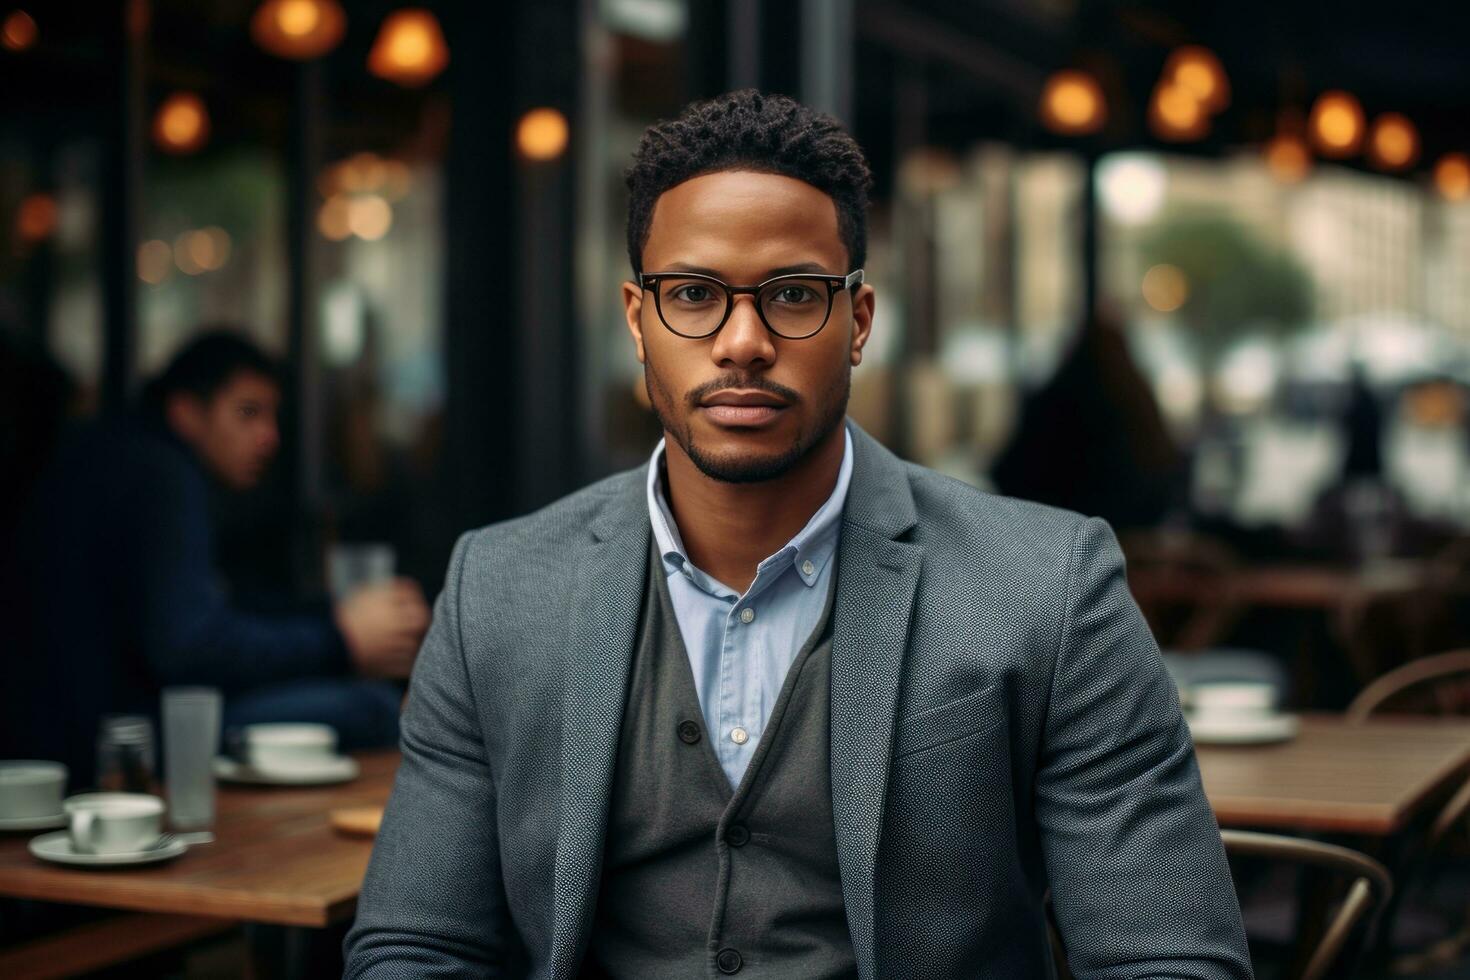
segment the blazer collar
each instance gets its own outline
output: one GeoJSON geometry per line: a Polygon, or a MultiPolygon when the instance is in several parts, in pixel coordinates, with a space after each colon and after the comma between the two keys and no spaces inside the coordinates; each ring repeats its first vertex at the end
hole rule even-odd
{"type": "Polygon", "coordinates": [[[854,425],[855,470],[840,544],[836,603],[834,607],[830,702],[830,768],[834,825],[845,904],[859,975],[867,979],[877,975],[876,918],[877,859],[886,805],[898,696],[923,557],[923,547],[904,538],[919,523],[906,465],[854,425]]]}
{"type": "Polygon", "coordinates": [[[632,653],[635,644],[650,547],[650,527],[643,496],[645,467],[613,478],[603,485],[606,498],[587,524],[592,541],[578,563],[577,580],[568,614],[560,755],[556,762],[559,781],[552,900],[553,920],[550,976],[576,978],[592,924],[598,893],[608,807],[632,653]]]}

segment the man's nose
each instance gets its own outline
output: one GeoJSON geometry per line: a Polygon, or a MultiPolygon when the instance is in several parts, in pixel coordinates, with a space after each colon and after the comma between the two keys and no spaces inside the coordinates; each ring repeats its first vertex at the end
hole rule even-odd
{"type": "Polygon", "coordinates": [[[711,352],[712,359],[721,366],[746,367],[753,365],[769,365],[775,362],[776,352],[772,337],[760,317],[754,297],[746,294],[736,296],[729,318],[716,336],[711,352]]]}

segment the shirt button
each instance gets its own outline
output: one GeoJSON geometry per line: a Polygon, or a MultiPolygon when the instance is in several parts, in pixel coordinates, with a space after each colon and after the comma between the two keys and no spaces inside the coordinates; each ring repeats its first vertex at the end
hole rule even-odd
{"type": "Polygon", "coordinates": [[[733,742],[738,745],[745,745],[749,738],[748,732],[742,727],[736,727],[730,732],[730,737],[733,742]]]}
{"type": "Polygon", "coordinates": [[[801,566],[802,573],[807,576],[812,576],[815,572],[815,566],[813,562],[809,560],[804,560],[801,566]]]}
{"type": "Polygon", "coordinates": [[[724,948],[717,953],[716,964],[719,970],[725,974],[733,974],[739,971],[744,963],[740,954],[734,948],[724,948]]]}
{"type": "Polygon", "coordinates": [[[728,844],[734,847],[742,847],[750,840],[750,834],[746,826],[739,823],[734,823],[726,831],[726,840],[728,844]]]}
{"type": "Polygon", "coordinates": [[[739,617],[742,623],[749,624],[755,619],[755,612],[753,608],[749,607],[746,607],[740,611],[739,617]]]}
{"type": "Polygon", "coordinates": [[[677,733],[680,740],[686,744],[696,744],[700,739],[701,735],[700,726],[695,722],[691,720],[686,720],[679,723],[677,727],[677,733]]]}

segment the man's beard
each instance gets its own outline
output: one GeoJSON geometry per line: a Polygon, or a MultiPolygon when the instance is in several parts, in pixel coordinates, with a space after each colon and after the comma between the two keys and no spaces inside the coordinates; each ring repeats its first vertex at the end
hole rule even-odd
{"type": "Polygon", "coordinates": [[[686,413],[682,419],[673,416],[674,396],[664,385],[649,361],[645,361],[645,382],[653,409],[663,429],[671,435],[698,469],[707,477],[725,483],[741,484],[765,482],[783,476],[799,464],[843,422],[849,397],[851,370],[843,371],[838,380],[822,394],[819,414],[808,429],[800,431],[787,449],[773,456],[753,455],[717,455],[703,451],[695,442],[690,421],[702,398],[715,391],[731,388],[767,391],[793,406],[803,400],[797,393],[760,376],[724,375],[693,390],[685,398],[686,413]]]}

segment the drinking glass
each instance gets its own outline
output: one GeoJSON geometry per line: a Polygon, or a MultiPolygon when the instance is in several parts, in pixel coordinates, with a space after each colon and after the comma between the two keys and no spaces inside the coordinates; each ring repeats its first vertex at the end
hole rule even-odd
{"type": "Polygon", "coordinates": [[[162,693],[162,713],[164,733],[164,768],[171,823],[175,829],[187,830],[212,828],[215,814],[215,787],[212,764],[220,739],[222,700],[218,689],[206,687],[166,687],[162,693]]]}
{"type": "Polygon", "coordinates": [[[100,790],[118,792],[152,794],[157,792],[155,773],[155,734],[153,722],[145,715],[105,715],[100,721],[97,751],[97,785],[100,790]]]}
{"type": "Polygon", "coordinates": [[[327,576],[329,590],[334,599],[341,599],[362,586],[387,581],[394,576],[396,561],[395,549],[387,543],[370,543],[338,543],[329,547],[327,555],[327,576]]]}

